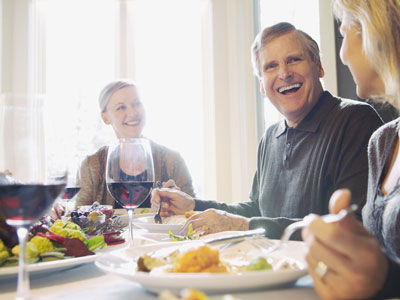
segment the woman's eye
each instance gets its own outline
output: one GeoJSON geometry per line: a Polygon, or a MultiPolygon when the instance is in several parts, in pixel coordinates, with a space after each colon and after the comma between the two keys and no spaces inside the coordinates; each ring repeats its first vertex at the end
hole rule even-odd
{"type": "Polygon", "coordinates": [[[119,106],[118,105],[117,110],[124,110],[125,108],[125,106],[119,106]]]}

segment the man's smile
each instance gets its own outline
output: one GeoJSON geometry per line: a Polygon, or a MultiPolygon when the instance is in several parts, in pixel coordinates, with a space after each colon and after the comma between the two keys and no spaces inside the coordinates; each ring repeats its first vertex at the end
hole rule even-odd
{"type": "Polygon", "coordinates": [[[285,95],[288,94],[294,93],[298,91],[301,88],[302,84],[300,83],[297,83],[293,84],[285,86],[278,88],[278,92],[285,95]]]}

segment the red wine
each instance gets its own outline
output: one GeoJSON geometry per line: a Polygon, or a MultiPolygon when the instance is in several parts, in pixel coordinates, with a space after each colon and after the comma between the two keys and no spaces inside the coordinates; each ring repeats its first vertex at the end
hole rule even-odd
{"type": "Polygon", "coordinates": [[[63,199],[71,199],[79,192],[80,188],[81,187],[75,186],[73,187],[69,187],[65,188],[63,199]]]}
{"type": "Polygon", "coordinates": [[[11,185],[0,185],[0,213],[6,220],[7,224],[14,226],[30,224],[41,217],[52,205],[55,199],[62,194],[66,184],[49,185],[29,184],[13,184],[11,185]]]}
{"type": "Polygon", "coordinates": [[[123,207],[129,209],[135,208],[141,205],[146,199],[149,196],[153,186],[153,181],[142,181],[144,182],[136,181],[127,181],[125,182],[116,182],[108,183],[107,186],[109,192],[116,201],[123,207]]]}

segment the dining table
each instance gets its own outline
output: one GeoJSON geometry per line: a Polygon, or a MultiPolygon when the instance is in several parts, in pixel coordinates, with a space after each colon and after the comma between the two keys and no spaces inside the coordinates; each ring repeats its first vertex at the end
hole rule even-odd
{"type": "MultiPolygon", "coordinates": [[[[31,299],[37,299],[48,300],[52,299],[63,300],[89,299],[102,300],[140,299],[149,300],[160,299],[158,294],[150,291],[137,282],[120,277],[110,273],[105,272],[97,267],[94,258],[92,261],[75,264],[61,269],[45,270],[29,274],[31,299]]],[[[271,287],[262,287],[255,289],[247,290],[216,292],[206,292],[207,296],[213,300],[221,300],[223,296],[228,294],[234,296],[234,299],[250,300],[261,299],[278,300],[287,299],[306,300],[319,299],[313,287],[313,282],[309,275],[305,274],[293,282],[271,287]]],[[[16,295],[17,277],[15,273],[15,276],[0,277],[0,299],[5,300],[14,299],[16,295]]],[[[146,230],[137,228],[135,231],[135,237],[140,239],[141,235],[146,233],[146,230]]]]}

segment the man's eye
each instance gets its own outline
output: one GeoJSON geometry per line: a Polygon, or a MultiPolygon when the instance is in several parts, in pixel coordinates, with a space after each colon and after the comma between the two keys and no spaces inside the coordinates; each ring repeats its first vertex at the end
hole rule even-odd
{"type": "Polygon", "coordinates": [[[264,71],[268,71],[272,70],[277,67],[277,64],[269,64],[264,67],[264,71]]]}
{"type": "Polygon", "coordinates": [[[302,59],[298,57],[293,57],[288,59],[288,63],[293,63],[301,61],[302,59]]]}

